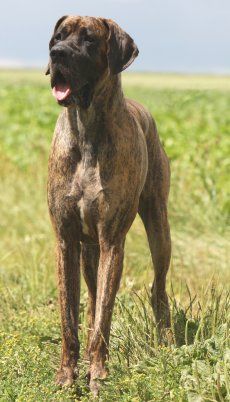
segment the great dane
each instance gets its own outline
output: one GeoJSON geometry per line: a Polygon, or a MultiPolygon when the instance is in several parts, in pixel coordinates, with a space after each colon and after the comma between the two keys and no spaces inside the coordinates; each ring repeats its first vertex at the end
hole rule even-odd
{"type": "Polygon", "coordinates": [[[57,375],[57,383],[61,385],[71,385],[77,375],[77,362],[79,358],[79,341],[78,336],[80,285],[80,265],[88,288],[88,312],[89,324],[87,350],[90,363],[89,374],[90,388],[96,396],[99,388],[98,379],[104,379],[107,374],[105,363],[108,354],[110,330],[115,297],[118,290],[122,272],[125,237],[137,213],[140,215],[146,230],[155,273],[155,278],[152,286],[151,299],[157,325],[160,331],[170,326],[170,314],[166,289],[166,275],[169,267],[171,251],[170,232],[167,215],[167,201],[169,192],[170,178],[169,162],[159,140],[155,123],[150,113],[137,102],[124,97],[121,85],[121,72],[129,66],[138,55],[138,49],[132,38],[112,20],[101,18],[73,16],[64,16],[57,22],[50,43],[50,59],[47,71],[50,75],[53,94],[59,104],[64,107],[57,121],[49,160],[48,201],[50,215],[56,236],[57,246],[57,262],[62,328],[62,350],[61,365],[57,375]]]}

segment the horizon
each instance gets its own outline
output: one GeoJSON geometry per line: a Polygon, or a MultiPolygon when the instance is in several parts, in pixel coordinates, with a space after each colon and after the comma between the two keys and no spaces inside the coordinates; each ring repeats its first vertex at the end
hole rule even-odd
{"type": "MultiPolygon", "coordinates": [[[[164,75],[181,76],[214,77],[223,77],[230,78],[230,71],[225,72],[219,71],[221,72],[215,71],[211,72],[195,71],[196,72],[188,71],[162,71],[138,70],[129,68],[121,73],[122,74],[134,74],[138,75],[141,74],[146,75],[144,74],[155,75],[164,75]]],[[[41,72],[41,73],[46,69],[42,66],[11,65],[1,65],[0,63],[0,72],[21,72],[25,71],[32,72],[41,72]]]]}

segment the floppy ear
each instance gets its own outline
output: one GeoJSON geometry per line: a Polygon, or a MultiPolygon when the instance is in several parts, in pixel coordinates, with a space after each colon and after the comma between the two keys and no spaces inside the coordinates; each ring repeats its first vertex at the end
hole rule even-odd
{"type": "Polygon", "coordinates": [[[137,47],[135,43],[131,37],[123,30],[112,20],[108,19],[102,19],[107,28],[109,32],[108,39],[108,51],[107,53],[108,63],[111,73],[116,74],[120,73],[128,67],[134,60],[137,56],[139,52],[137,47]]]}
{"type": "MultiPolygon", "coordinates": [[[[49,46],[50,47],[52,47],[52,43],[54,35],[58,28],[61,24],[68,16],[62,16],[57,22],[54,28],[54,32],[50,41],[49,46]]],[[[50,64],[49,62],[45,71],[45,75],[49,75],[50,73],[50,64]]]]}
{"type": "Polygon", "coordinates": [[[49,75],[50,73],[50,64],[49,62],[45,70],[45,75],[49,75]]]}
{"type": "Polygon", "coordinates": [[[58,28],[61,24],[68,16],[66,15],[64,16],[62,16],[57,22],[54,29],[54,34],[58,28]]]}

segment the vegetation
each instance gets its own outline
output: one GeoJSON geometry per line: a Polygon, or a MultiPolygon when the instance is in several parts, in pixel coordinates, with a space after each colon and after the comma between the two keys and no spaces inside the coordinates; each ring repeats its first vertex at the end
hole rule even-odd
{"type": "MultiPolygon", "coordinates": [[[[134,98],[147,106],[155,117],[160,135],[171,161],[172,178],[169,213],[172,231],[173,251],[171,266],[168,278],[168,287],[171,303],[174,340],[173,345],[164,347],[158,345],[154,321],[148,297],[153,275],[147,242],[141,220],[137,217],[127,237],[123,277],[114,312],[111,338],[110,375],[104,382],[100,398],[102,402],[123,401],[230,401],[230,356],[229,319],[230,305],[229,286],[230,280],[227,218],[229,213],[228,182],[227,170],[229,159],[229,130],[230,78],[174,76],[130,73],[124,76],[124,88],[127,96],[134,98]]],[[[61,341],[55,272],[54,239],[47,211],[46,197],[47,160],[53,129],[60,109],[50,95],[48,80],[39,72],[2,72],[0,78],[1,193],[0,284],[1,301],[0,316],[0,402],[14,401],[21,402],[91,400],[86,380],[87,365],[82,359],[79,364],[80,376],[75,386],[68,390],[60,390],[54,384],[54,375],[59,362],[61,341]]],[[[87,300],[86,286],[82,280],[80,337],[83,352],[86,333],[85,309],[87,300]]]]}

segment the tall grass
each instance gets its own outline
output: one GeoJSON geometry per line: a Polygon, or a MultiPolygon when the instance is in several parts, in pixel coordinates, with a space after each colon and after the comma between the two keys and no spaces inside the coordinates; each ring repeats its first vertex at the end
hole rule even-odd
{"type": "MultiPolygon", "coordinates": [[[[172,178],[169,213],[172,231],[173,252],[168,281],[172,319],[172,345],[167,347],[159,345],[149,298],[149,293],[153,277],[150,255],[143,227],[138,216],[127,237],[123,276],[115,307],[112,326],[110,359],[108,363],[110,375],[104,382],[100,398],[105,401],[230,401],[229,296],[230,271],[229,266],[228,227],[227,223],[229,211],[228,185],[229,143],[229,77],[219,81],[211,77],[191,78],[147,75],[136,76],[126,75],[124,81],[126,94],[145,104],[155,117],[160,135],[171,161],[172,178]]],[[[71,390],[58,390],[53,383],[54,374],[59,362],[61,340],[56,285],[54,257],[54,239],[47,212],[46,195],[47,160],[54,124],[59,111],[50,94],[47,81],[39,73],[17,72],[0,72],[0,90],[1,112],[0,116],[1,160],[1,213],[0,230],[1,234],[0,277],[1,306],[0,311],[0,401],[51,401],[90,400],[86,379],[87,363],[80,359],[80,378],[71,390]]],[[[86,288],[82,280],[82,293],[80,310],[80,331],[82,354],[87,330],[85,317],[87,297],[86,288]]]]}

